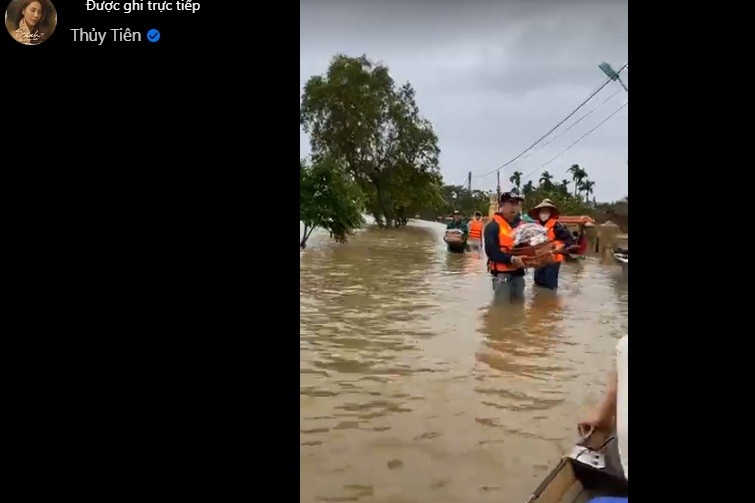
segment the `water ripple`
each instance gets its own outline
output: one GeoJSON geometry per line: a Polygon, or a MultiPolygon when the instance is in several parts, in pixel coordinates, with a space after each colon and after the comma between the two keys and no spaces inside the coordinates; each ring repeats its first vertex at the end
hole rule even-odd
{"type": "Polygon", "coordinates": [[[521,501],[553,462],[575,438],[575,423],[586,402],[597,400],[618,337],[627,332],[627,279],[620,269],[592,258],[562,267],[560,292],[554,296],[533,289],[528,275],[527,302],[519,307],[491,305],[491,284],[483,260],[473,254],[453,255],[446,253],[442,240],[442,225],[413,221],[408,228],[394,230],[365,229],[346,245],[339,245],[316,233],[301,258],[300,329],[300,425],[302,501],[521,501]]]}

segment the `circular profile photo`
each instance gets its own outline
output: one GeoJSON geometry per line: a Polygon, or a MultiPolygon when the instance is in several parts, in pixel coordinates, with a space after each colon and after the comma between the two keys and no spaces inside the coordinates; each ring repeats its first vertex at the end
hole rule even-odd
{"type": "Polygon", "coordinates": [[[49,39],[57,26],[57,12],[50,0],[12,0],[9,4],[5,14],[5,22],[7,30],[14,40],[25,45],[38,45],[49,39]]]}

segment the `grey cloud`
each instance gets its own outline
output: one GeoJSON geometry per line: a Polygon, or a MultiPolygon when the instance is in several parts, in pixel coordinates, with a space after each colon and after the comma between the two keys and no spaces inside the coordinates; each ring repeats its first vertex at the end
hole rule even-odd
{"type": "MultiPolygon", "coordinates": [[[[302,85],[310,76],[323,73],[334,53],[365,54],[388,65],[396,82],[410,81],[417,91],[417,99],[423,114],[432,122],[440,138],[442,172],[448,183],[460,183],[470,169],[475,176],[472,184],[487,189],[495,187],[495,176],[476,177],[496,168],[531,144],[575,108],[605,78],[596,65],[605,60],[617,69],[627,61],[627,1],[556,2],[528,1],[427,2],[306,0],[301,3],[300,81],[302,85]]],[[[558,178],[573,163],[584,165],[596,183],[598,199],[615,199],[626,195],[627,121],[625,109],[546,168],[558,178]]],[[[536,169],[590,129],[628,98],[624,91],[549,145],[505,169],[500,178],[505,181],[515,169],[524,172],[536,169]]],[[[573,121],[620,88],[612,83],[574,116],[573,121]]],[[[301,155],[308,153],[308,140],[302,132],[301,155]]],[[[628,69],[622,76],[628,85],[628,69]]]]}

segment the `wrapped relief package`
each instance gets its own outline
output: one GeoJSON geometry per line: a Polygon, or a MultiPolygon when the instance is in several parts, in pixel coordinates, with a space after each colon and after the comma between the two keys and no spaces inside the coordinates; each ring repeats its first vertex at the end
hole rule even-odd
{"type": "Polygon", "coordinates": [[[548,241],[547,233],[547,229],[538,223],[526,223],[518,226],[514,232],[514,243],[515,247],[526,246],[535,246],[544,243],[548,241]]]}

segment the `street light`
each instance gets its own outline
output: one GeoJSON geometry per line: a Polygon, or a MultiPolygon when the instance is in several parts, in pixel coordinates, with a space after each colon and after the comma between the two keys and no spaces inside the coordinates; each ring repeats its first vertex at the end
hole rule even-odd
{"type": "MultiPolygon", "coordinates": [[[[612,81],[618,81],[622,86],[628,93],[628,88],[621,79],[618,72],[614,71],[610,65],[610,64],[603,62],[598,66],[612,81]]],[[[618,71],[620,72],[629,65],[626,65],[618,71]]]]}

